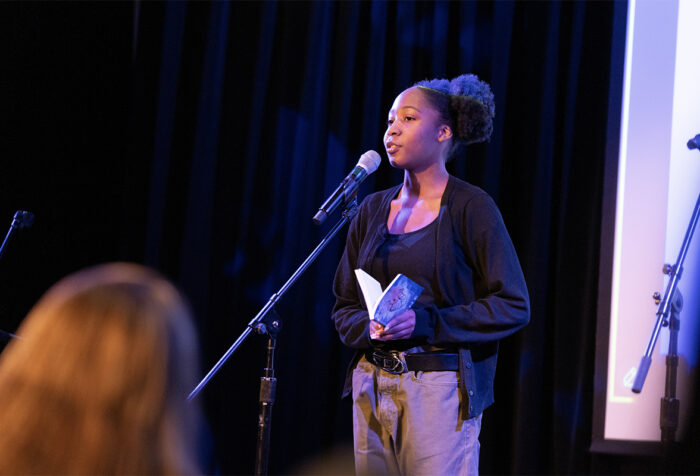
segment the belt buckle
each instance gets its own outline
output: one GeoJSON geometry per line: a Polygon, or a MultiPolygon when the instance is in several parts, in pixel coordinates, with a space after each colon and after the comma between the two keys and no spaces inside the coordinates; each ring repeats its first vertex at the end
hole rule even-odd
{"type": "Polygon", "coordinates": [[[407,372],[408,370],[406,362],[402,358],[398,351],[390,351],[374,350],[371,355],[373,363],[390,374],[398,375],[407,372]]]}

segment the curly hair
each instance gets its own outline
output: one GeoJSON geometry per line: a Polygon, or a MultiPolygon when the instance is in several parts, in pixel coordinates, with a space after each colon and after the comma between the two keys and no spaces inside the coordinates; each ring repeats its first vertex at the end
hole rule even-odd
{"type": "Polygon", "coordinates": [[[438,112],[442,120],[451,127],[456,141],[450,154],[451,156],[457,147],[490,140],[493,129],[493,119],[495,115],[495,107],[494,96],[489,85],[473,74],[465,74],[451,80],[443,79],[435,79],[419,81],[412,86],[421,88],[420,89],[438,112]]]}

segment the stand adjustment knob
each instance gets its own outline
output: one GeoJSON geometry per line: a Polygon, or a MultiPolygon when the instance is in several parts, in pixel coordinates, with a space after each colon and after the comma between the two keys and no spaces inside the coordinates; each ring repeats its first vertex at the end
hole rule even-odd
{"type": "Polygon", "coordinates": [[[661,296],[659,292],[654,292],[652,296],[656,305],[660,304],[661,296]]]}
{"type": "Polygon", "coordinates": [[[664,263],[662,270],[663,274],[670,275],[673,271],[673,266],[670,264],[666,263],[665,265],[664,263]]]}

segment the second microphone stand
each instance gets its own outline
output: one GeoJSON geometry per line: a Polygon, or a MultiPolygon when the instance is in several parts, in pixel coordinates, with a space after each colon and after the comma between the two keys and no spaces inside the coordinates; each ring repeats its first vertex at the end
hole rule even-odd
{"type": "Polygon", "coordinates": [[[677,288],[683,271],[683,266],[700,214],[700,195],[699,195],[675,265],[664,264],[663,271],[670,278],[662,300],[659,293],[654,293],[654,298],[659,305],[657,313],[657,319],[644,355],[642,356],[632,389],[633,393],[640,393],[643,386],[652,361],[652,355],[661,327],[669,327],[670,331],[669,349],[666,359],[666,373],[665,394],[661,401],[660,424],[662,431],[661,440],[666,452],[669,446],[675,439],[675,433],[678,427],[680,401],[676,397],[676,381],[678,361],[677,345],[680,322],[679,314],[683,304],[682,296],[677,288]]]}

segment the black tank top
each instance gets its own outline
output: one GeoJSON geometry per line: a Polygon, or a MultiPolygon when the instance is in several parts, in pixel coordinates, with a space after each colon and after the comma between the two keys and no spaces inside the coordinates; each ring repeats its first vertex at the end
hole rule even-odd
{"type": "Polygon", "coordinates": [[[435,270],[437,219],[424,227],[417,230],[401,234],[390,234],[385,224],[383,235],[383,240],[378,248],[371,265],[370,274],[379,281],[383,289],[392,281],[397,274],[401,273],[425,288],[418,299],[419,304],[428,305],[434,303],[433,285],[435,270]]]}

